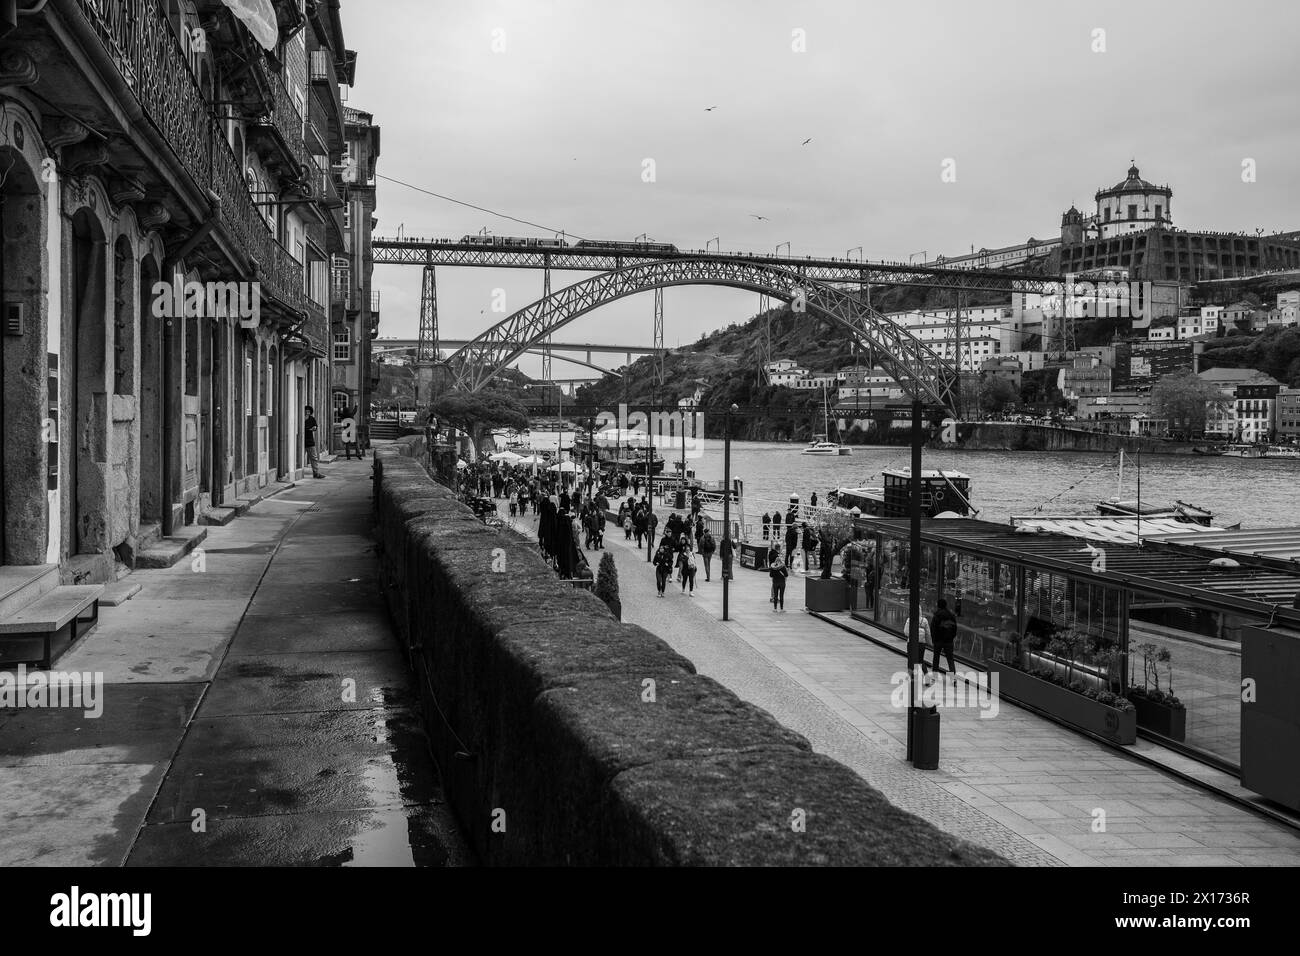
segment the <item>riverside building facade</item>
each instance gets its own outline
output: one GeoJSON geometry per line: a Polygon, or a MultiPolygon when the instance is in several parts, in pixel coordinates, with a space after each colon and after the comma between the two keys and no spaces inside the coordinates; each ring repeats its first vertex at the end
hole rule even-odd
{"type": "Polygon", "coordinates": [[[329,258],[344,251],[341,202],[346,130],[339,85],[352,83],[356,55],[345,47],[338,3],[291,0],[51,0],[17,17],[17,27],[0,40],[0,160],[3,164],[3,295],[3,505],[0,521],[4,567],[56,566],[63,583],[106,582],[161,540],[186,535],[211,511],[278,480],[296,479],[304,471],[303,406],[330,407],[329,258]]]}

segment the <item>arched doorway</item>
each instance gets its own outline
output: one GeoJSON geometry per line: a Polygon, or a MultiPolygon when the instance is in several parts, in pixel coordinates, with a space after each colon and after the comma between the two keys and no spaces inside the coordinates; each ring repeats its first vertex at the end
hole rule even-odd
{"type": "Polygon", "coordinates": [[[42,262],[45,243],[44,199],[31,166],[21,153],[9,146],[0,148],[0,162],[7,171],[0,189],[0,298],[5,304],[0,344],[0,563],[34,566],[45,562],[48,530],[48,482],[51,478],[46,449],[57,447],[58,431],[46,427],[48,419],[57,416],[57,403],[49,396],[47,375],[58,375],[57,363],[47,372],[45,336],[45,267],[42,262]]]}
{"type": "Polygon", "coordinates": [[[99,554],[108,548],[108,523],[106,485],[107,451],[107,404],[106,269],[107,242],[99,220],[84,207],[72,217],[71,244],[72,260],[67,372],[72,445],[69,451],[69,474],[68,490],[72,524],[69,546],[72,554],[99,554]]]}

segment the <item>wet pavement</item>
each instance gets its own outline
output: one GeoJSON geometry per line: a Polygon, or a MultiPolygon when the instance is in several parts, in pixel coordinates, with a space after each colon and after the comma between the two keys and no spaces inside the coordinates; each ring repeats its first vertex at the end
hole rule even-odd
{"type": "Polygon", "coordinates": [[[0,865],[328,865],[443,866],[472,863],[443,796],[418,715],[418,697],[383,603],[370,527],[371,461],[333,463],[324,481],[308,480],[258,504],[226,527],[212,528],[199,556],[167,570],[134,572],[143,590],[120,607],[102,609],[100,626],[55,663],[54,670],[99,673],[104,681],[102,716],[88,716],[82,708],[0,709],[0,819],[10,837],[0,849],[0,865]]]}

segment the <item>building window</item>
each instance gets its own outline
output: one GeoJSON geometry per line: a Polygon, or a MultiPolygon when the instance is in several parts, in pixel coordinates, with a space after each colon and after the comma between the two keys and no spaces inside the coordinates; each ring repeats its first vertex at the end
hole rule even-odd
{"type": "Polygon", "coordinates": [[[252,403],[253,399],[253,361],[251,356],[245,355],[243,391],[245,417],[253,415],[252,403]]]}
{"type": "Polygon", "coordinates": [[[1128,204],[1128,218],[1131,220],[1137,219],[1137,204],[1128,204]]]}
{"type": "Polygon", "coordinates": [[[1155,217],[1158,221],[1162,219],[1163,208],[1161,204],[1157,204],[1155,207],[1155,217]]]}
{"type": "Polygon", "coordinates": [[[333,358],[337,362],[351,362],[351,340],[350,329],[345,329],[335,333],[333,358]]]}

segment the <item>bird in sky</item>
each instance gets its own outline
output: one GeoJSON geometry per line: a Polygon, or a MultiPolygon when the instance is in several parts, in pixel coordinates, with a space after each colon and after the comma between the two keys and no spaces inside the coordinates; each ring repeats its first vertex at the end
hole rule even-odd
{"type": "Polygon", "coordinates": [[[770,218],[768,217],[755,214],[748,214],[757,220],[767,220],[770,218]]]}
{"type": "Polygon", "coordinates": [[[809,139],[804,140],[802,144],[800,145],[806,145],[812,141],[812,138],[807,138],[809,139]]]}
{"type": "Polygon", "coordinates": [[[705,108],[705,111],[712,111],[714,110],[718,107],[716,106],[717,105],[705,108]]]}

